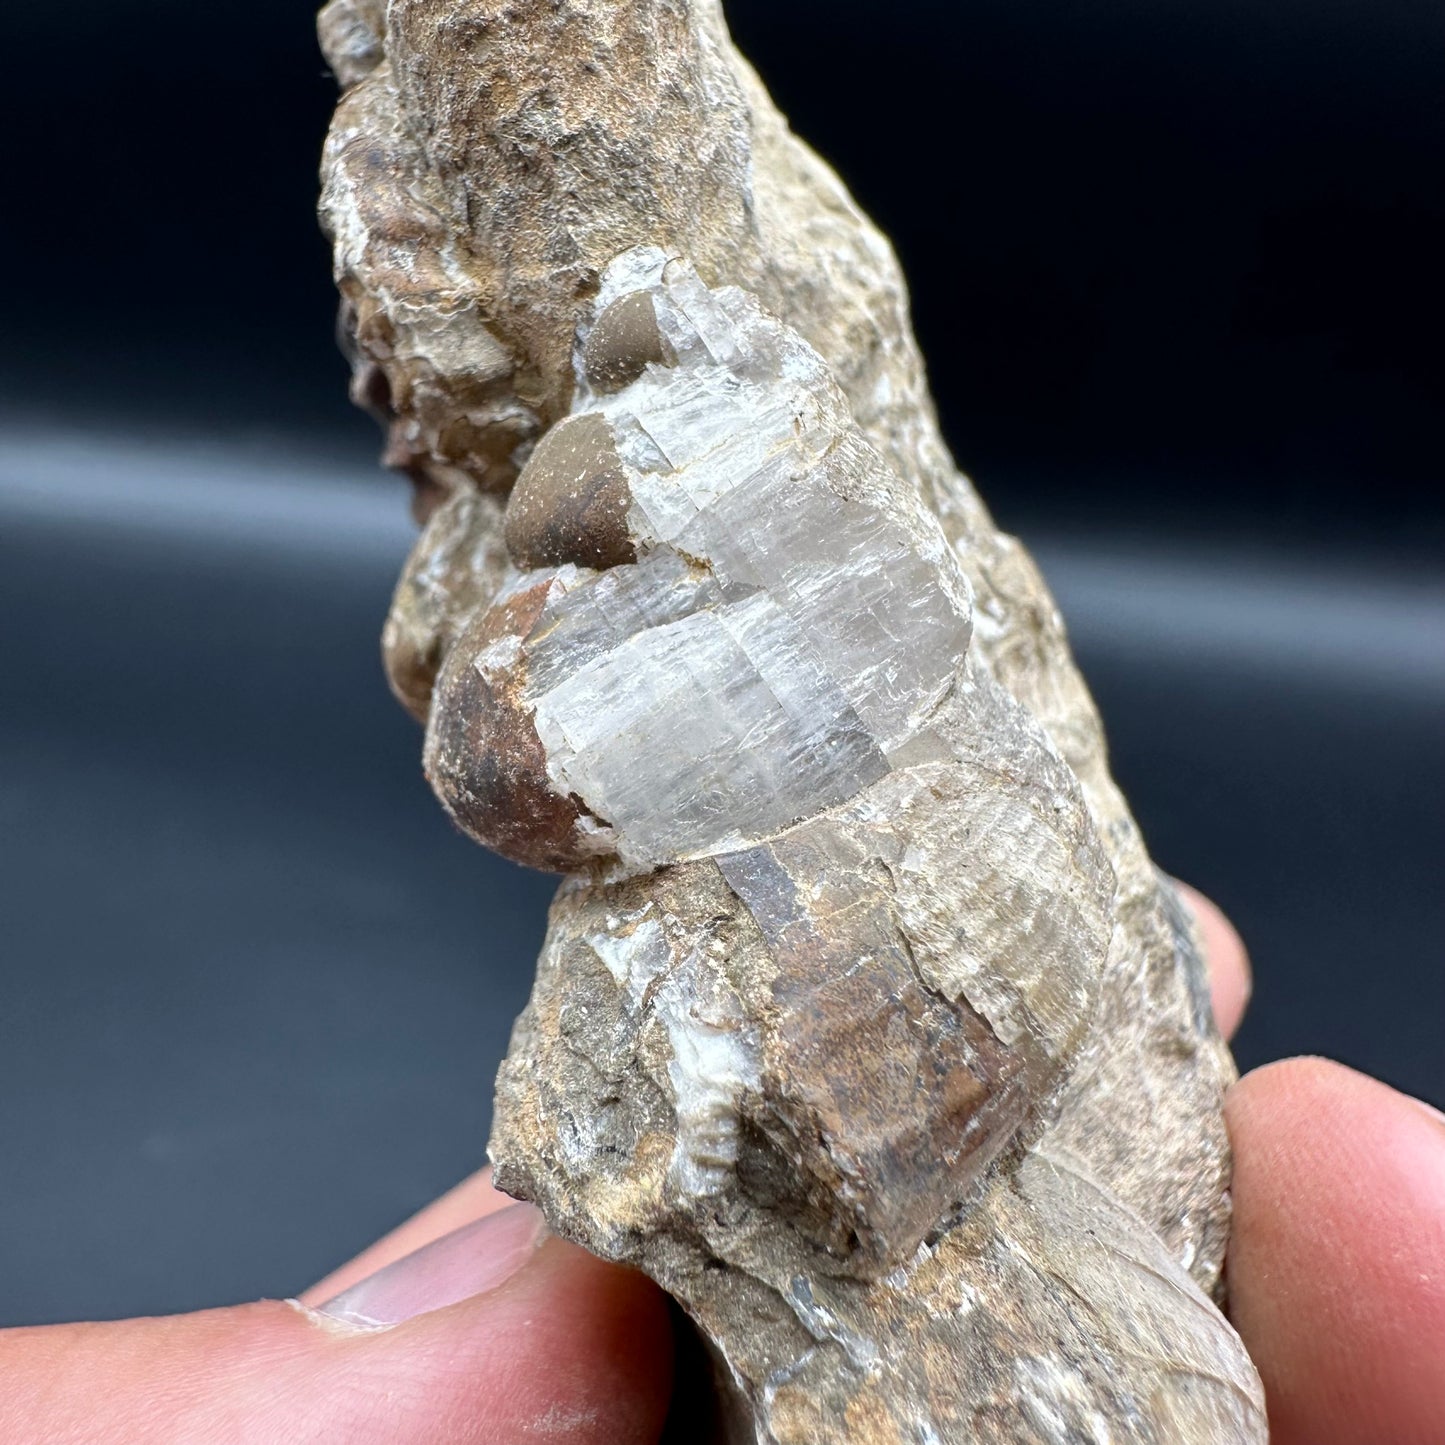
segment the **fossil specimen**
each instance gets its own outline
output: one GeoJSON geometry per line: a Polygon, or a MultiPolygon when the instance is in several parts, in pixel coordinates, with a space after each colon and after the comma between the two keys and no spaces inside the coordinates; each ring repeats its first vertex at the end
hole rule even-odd
{"type": "Polygon", "coordinates": [[[1195,938],[1107,774],[1101,731],[1047,590],[1020,545],[999,532],[940,441],[894,255],[825,165],[794,137],[729,41],[715,0],[331,0],[320,16],[323,47],[344,90],[324,157],[323,219],[333,242],[356,397],[385,419],[389,460],[412,474],[424,530],[399,583],[383,646],[395,692],[425,724],[427,777],[460,827],[509,858],[563,873],[534,990],[499,1076],[492,1152],[500,1187],[541,1204],[555,1229],[597,1253],[641,1267],[681,1302],[710,1348],[727,1439],[739,1442],[1245,1442],[1265,1439],[1261,1390],[1244,1351],[1215,1306],[1229,1217],[1221,1095],[1233,1068],[1212,1026],[1195,938]]]}

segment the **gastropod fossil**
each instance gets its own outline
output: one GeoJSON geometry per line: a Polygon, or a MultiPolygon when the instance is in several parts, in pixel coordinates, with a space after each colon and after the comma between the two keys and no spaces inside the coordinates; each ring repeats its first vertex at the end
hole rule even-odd
{"type": "Polygon", "coordinates": [[[414,475],[429,521],[400,581],[385,640],[392,686],[426,724],[426,774],[459,827],[506,857],[563,873],[533,993],[499,1077],[492,1150],[499,1186],[541,1204],[554,1228],[599,1254],[641,1267],[682,1303],[709,1346],[727,1438],[739,1442],[1256,1442],[1266,1437],[1258,1377],[1216,1305],[1229,1215],[1221,1097],[1233,1068],[1211,1022],[1195,938],[1108,775],[1100,728],[1047,590],[1020,545],[998,531],[940,440],[894,256],[830,171],[789,132],[708,0],[389,0],[331,0],[320,29],[344,92],[325,153],[323,202],[359,385],[387,417],[390,459],[414,475]]]}

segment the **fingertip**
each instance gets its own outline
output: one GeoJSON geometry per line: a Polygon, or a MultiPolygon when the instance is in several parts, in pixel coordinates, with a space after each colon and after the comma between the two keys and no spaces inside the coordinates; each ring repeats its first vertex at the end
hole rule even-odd
{"type": "MultiPolygon", "coordinates": [[[[392,1445],[420,1445],[441,1438],[463,1445],[488,1445],[521,1439],[570,1445],[654,1445],[661,1433],[671,1393],[673,1350],[670,1316],[662,1293],[644,1275],[598,1260],[577,1247],[553,1237],[527,1268],[490,1294],[459,1303],[352,1342],[353,1356],[373,1382],[391,1374],[400,1362],[405,1395],[425,1396],[425,1418],[396,1418],[378,1438],[392,1445]]],[[[379,1394],[393,1400],[400,1392],[388,1387],[379,1394]]]]}
{"type": "MultiPolygon", "coordinates": [[[[511,1332],[513,1322],[524,1323],[535,1331],[535,1343],[520,1358],[547,1362],[546,1395],[522,1413],[532,1431],[525,1438],[554,1439],[584,1445],[652,1445],[661,1434],[671,1395],[674,1359],[672,1320],[666,1297],[654,1283],[639,1272],[601,1261],[571,1243],[554,1238],[541,1250],[536,1267],[520,1278],[514,1295],[499,1300],[495,1326],[498,1335],[511,1332]],[[548,1421],[552,1435],[537,1426],[537,1420],[548,1421]]],[[[491,1441],[501,1437],[485,1434],[478,1438],[491,1441]]]]}
{"type": "Polygon", "coordinates": [[[303,1304],[317,1305],[399,1259],[468,1224],[501,1211],[516,1203],[491,1185],[491,1169],[489,1165],[465,1179],[297,1296],[303,1304]]]}
{"type": "MultiPolygon", "coordinates": [[[[444,1439],[457,1445],[489,1445],[514,1440],[566,1442],[570,1445],[653,1445],[661,1432],[671,1391],[673,1342],[668,1308],[660,1290],[642,1275],[600,1260],[561,1239],[548,1236],[521,1267],[496,1286],[381,1329],[352,1328],[345,1310],[339,1330],[328,1312],[308,1312],[327,1340],[325,1399],[341,1403],[350,1413],[329,1423],[337,1439],[404,1445],[444,1439]]],[[[442,1239],[419,1253],[440,1258],[446,1254],[449,1242],[442,1239]]]]}
{"type": "Polygon", "coordinates": [[[1292,1059],[1255,1071],[1230,1091],[1225,1110],[1235,1150],[1234,1227],[1228,1262],[1232,1317],[1265,1379],[1274,1445],[1318,1445],[1388,1439],[1398,1445],[1440,1445],[1445,1410],[1445,1153],[1445,1129],[1417,1101],[1327,1059],[1292,1059]]]}
{"type": "Polygon", "coordinates": [[[502,1445],[519,1440],[571,1445],[656,1445],[671,1393],[672,1337],[667,1305],[659,1290],[639,1274],[605,1263],[551,1238],[501,1285],[389,1326],[365,1327],[294,1302],[271,1301],[184,1316],[0,1332],[0,1441],[69,1445],[102,1440],[285,1441],[297,1445],[344,1440],[349,1445],[502,1445]]]}
{"type": "Polygon", "coordinates": [[[1225,1039],[1232,1038],[1243,1018],[1252,992],[1252,972],[1246,948],[1238,933],[1223,912],[1207,897],[1189,885],[1175,880],[1176,889],[1193,914],[1199,927],[1209,974],[1212,1004],[1217,1026],[1225,1039]]]}

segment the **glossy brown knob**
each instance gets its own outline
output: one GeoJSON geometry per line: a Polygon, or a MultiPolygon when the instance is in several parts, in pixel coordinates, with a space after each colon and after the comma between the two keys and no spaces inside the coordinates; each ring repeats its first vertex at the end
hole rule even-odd
{"type": "Polygon", "coordinates": [[[591,412],[561,420],[544,435],[522,471],[509,500],[505,522],[505,541],[517,566],[528,569],[569,564],[601,569],[636,560],[635,548],[627,527],[627,514],[632,501],[625,468],[617,452],[611,428],[603,414],[591,412]]]}

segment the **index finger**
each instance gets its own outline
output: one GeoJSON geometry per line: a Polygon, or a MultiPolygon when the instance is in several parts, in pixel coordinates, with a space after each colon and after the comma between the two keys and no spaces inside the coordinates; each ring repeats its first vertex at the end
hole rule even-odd
{"type": "Polygon", "coordinates": [[[1187,884],[1175,880],[1174,885],[1198,923],[1203,940],[1205,959],[1208,968],[1213,1008],[1218,1028],[1226,1040],[1232,1038],[1242,1019],[1252,991],[1252,974],[1247,952],[1239,935],[1222,911],[1208,898],[1187,884]]]}
{"type": "Polygon", "coordinates": [[[491,1187],[491,1170],[489,1165],[467,1178],[298,1296],[302,1303],[310,1305],[320,1304],[391,1263],[474,1221],[512,1205],[515,1201],[491,1187]]]}

